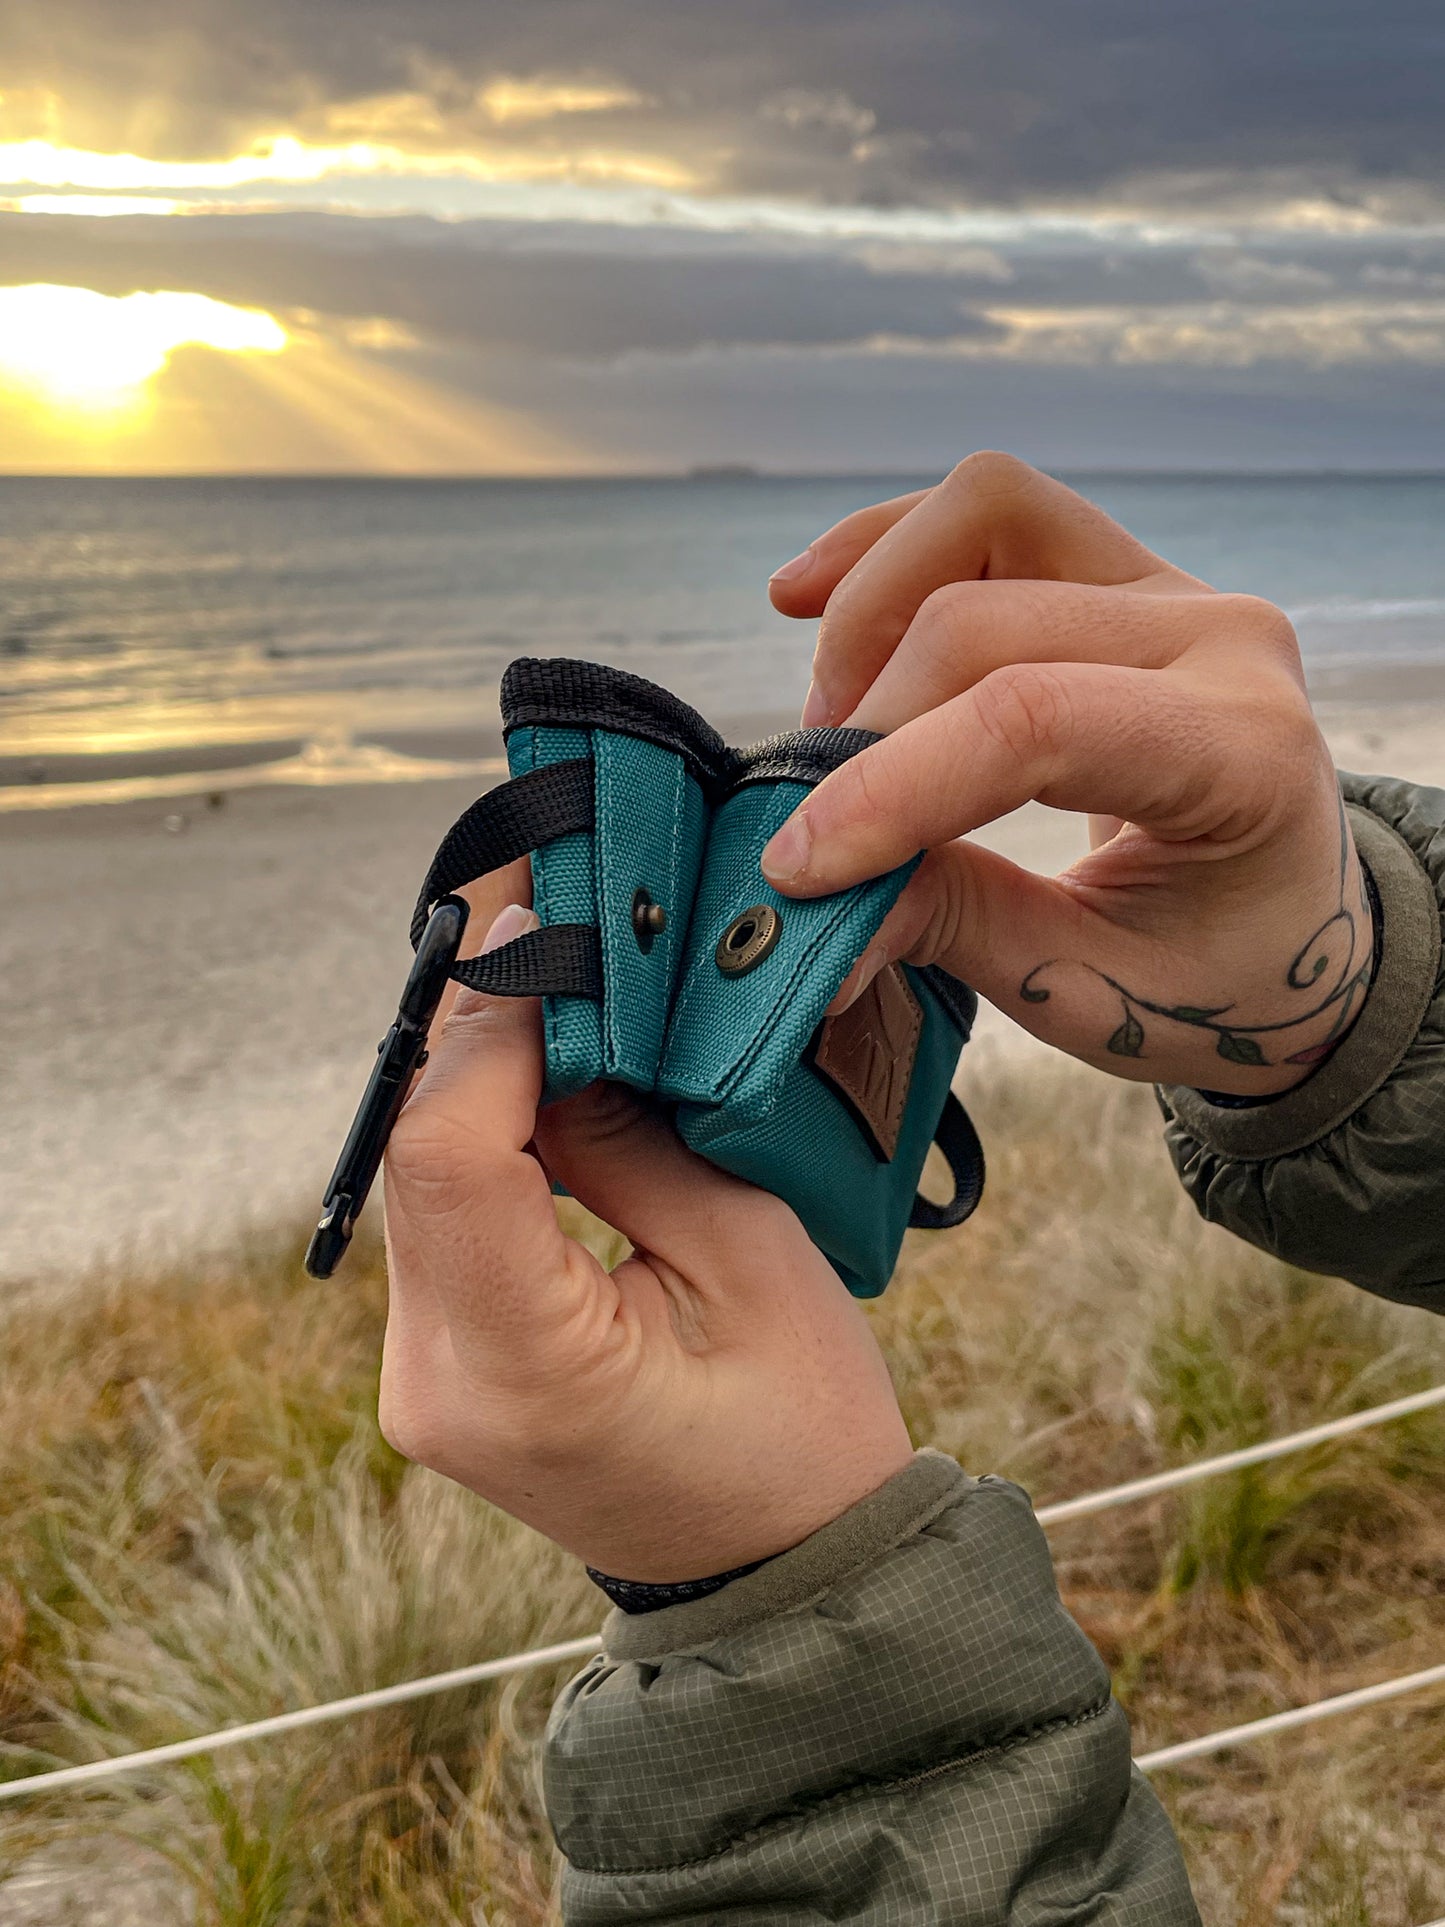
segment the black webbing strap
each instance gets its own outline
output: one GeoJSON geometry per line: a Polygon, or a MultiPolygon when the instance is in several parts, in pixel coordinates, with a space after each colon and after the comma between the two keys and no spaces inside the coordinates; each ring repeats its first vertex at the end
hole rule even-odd
{"type": "MultiPolygon", "coordinates": [[[[434,858],[413,913],[410,939],[416,948],[435,904],[458,889],[565,835],[594,829],[594,761],[588,757],[569,760],[528,772],[487,792],[469,807],[446,834],[434,858]]],[[[603,994],[599,929],[595,925],[552,924],[526,934],[494,951],[456,962],[449,975],[469,988],[500,996],[568,995],[600,1000],[603,994]]]]}
{"type": "Polygon", "coordinates": [[[567,833],[590,831],[594,826],[594,764],[591,758],[577,758],[526,773],[485,793],[463,813],[441,841],[413,912],[411,935],[413,947],[418,943],[432,908],[442,897],[567,833]]]}
{"type": "Polygon", "coordinates": [[[940,1229],[955,1226],[969,1217],[978,1204],[983,1190],[985,1171],[983,1150],[974,1124],[955,1094],[950,1090],[933,1138],[949,1164],[954,1180],[954,1198],[946,1205],[938,1205],[918,1194],[908,1222],[912,1228],[940,1229]]]}
{"type": "Polygon", "coordinates": [[[545,995],[569,995],[600,1001],[603,993],[600,936],[596,925],[554,924],[526,933],[498,949],[456,962],[450,974],[455,980],[471,988],[494,996],[519,997],[545,995]]]}

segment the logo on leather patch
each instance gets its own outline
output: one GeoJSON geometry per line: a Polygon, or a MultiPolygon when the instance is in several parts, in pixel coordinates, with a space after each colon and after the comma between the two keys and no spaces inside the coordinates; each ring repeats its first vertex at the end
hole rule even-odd
{"type": "Polygon", "coordinates": [[[863,993],[844,1013],[823,1020],[813,1055],[813,1064],[843,1095],[871,1137],[880,1156],[890,1161],[896,1153],[923,1025],[923,1011],[899,964],[882,970],[863,993]]]}

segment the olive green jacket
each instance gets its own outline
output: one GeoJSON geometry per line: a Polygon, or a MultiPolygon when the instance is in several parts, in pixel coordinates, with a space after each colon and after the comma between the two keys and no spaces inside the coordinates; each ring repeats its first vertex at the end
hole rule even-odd
{"type": "MultiPolygon", "coordinates": [[[[1100,1659],[1060,1605],[1046,1545],[1023,1492],[999,1479],[971,1479],[943,1455],[922,1451],[899,1476],[801,1545],[708,1597],[640,1616],[610,1615],[602,1653],[561,1696],[548,1731],[547,1804],[564,1855],[563,1910],[571,1927],[653,1922],[937,1927],[1188,1927],[1199,1920],[1171,1828],[1150,1788],[1131,1766],[1128,1730],[1100,1659]]],[[[1169,1149],[1203,1213],[1299,1265],[1341,1274],[1388,1296],[1445,1311],[1445,989],[1441,977],[1441,905],[1445,898],[1445,794],[1380,779],[1345,778],[1358,847],[1376,882],[1385,932],[1378,974],[1363,1015],[1332,1060],[1288,1097],[1245,1110],[1220,1107],[1187,1090],[1161,1092],[1169,1149]]]]}

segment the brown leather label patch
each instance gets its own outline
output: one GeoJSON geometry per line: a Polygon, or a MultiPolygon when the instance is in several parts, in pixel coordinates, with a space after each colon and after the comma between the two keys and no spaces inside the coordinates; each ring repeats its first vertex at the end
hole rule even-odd
{"type": "Polygon", "coordinates": [[[871,1135],[882,1156],[890,1161],[896,1152],[923,1025],[923,1011],[899,964],[882,970],[849,1009],[823,1022],[814,1054],[814,1064],[844,1095],[871,1135]]]}

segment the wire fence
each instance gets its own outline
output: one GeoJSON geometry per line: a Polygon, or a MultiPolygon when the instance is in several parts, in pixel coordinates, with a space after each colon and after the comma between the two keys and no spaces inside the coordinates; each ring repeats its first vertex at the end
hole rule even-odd
{"type": "MultiPolygon", "coordinates": [[[[592,1635],[482,1662],[202,1734],[165,1745],[50,1770],[0,1784],[0,1802],[60,1792],[373,1711],[442,1692],[457,1690],[531,1669],[589,1657],[601,1649],[600,1636],[592,1635]]],[[[1307,1429],[1039,1509],[1039,1522],[1047,1526],[1179,1489],[1225,1473],[1332,1442],[1363,1430],[1445,1405],[1445,1383],[1307,1429]]],[[[1299,1727],[1445,1685],[1445,1663],[1168,1746],[1138,1757],[1135,1764],[1145,1773],[1169,1768],[1299,1727]]]]}

